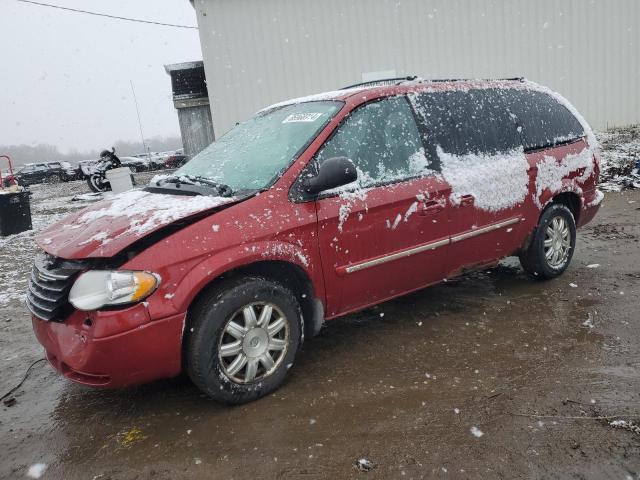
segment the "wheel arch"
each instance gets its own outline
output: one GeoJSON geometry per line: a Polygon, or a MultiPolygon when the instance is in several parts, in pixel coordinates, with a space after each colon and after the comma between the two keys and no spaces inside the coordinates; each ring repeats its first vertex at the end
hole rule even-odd
{"type": "Polygon", "coordinates": [[[573,214],[576,225],[578,224],[580,214],[582,206],[582,200],[579,194],[574,191],[566,191],[555,195],[547,205],[545,209],[552,204],[560,204],[566,206],[571,212],[573,214]]]}
{"type": "Polygon", "coordinates": [[[551,197],[548,200],[540,211],[537,221],[533,229],[529,231],[524,241],[520,247],[519,252],[523,251],[527,249],[531,243],[537,227],[543,214],[551,205],[558,204],[566,206],[570,211],[574,217],[574,220],[577,227],[582,205],[582,198],[575,190],[566,190],[555,194],[551,197]]]}
{"type": "Polygon", "coordinates": [[[267,278],[279,283],[291,290],[298,301],[302,310],[303,324],[303,336],[312,337],[318,334],[324,321],[324,305],[314,288],[313,283],[307,271],[295,263],[284,260],[261,260],[234,267],[214,277],[199,290],[190,303],[187,312],[185,328],[189,328],[190,313],[195,305],[199,303],[201,299],[217,289],[223,288],[224,284],[242,277],[257,276],[267,278]]]}

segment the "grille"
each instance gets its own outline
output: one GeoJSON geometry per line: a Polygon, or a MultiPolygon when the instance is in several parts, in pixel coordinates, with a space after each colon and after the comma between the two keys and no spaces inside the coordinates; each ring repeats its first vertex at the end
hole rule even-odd
{"type": "Polygon", "coordinates": [[[35,260],[28,287],[26,304],[31,313],[41,319],[49,321],[63,321],[74,309],[68,301],[68,294],[78,273],[86,269],[84,262],[71,261],[60,259],[47,255],[40,255],[35,260]]]}

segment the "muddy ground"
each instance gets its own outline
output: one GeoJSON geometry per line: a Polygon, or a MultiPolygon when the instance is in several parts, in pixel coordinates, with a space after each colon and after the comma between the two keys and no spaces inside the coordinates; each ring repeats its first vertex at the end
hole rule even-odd
{"type": "MultiPolygon", "coordinates": [[[[302,478],[306,479],[475,478],[640,478],[640,433],[608,425],[610,420],[640,421],[640,240],[640,190],[607,194],[598,218],[579,232],[577,249],[570,269],[559,279],[543,283],[527,277],[513,260],[497,268],[443,284],[329,323],[319,337],[306,342],[286,384],[275,394],[246,406],[230,408],[211,402],[183,378],[120,391],[93,391],[62,379],[44,362],[35,365],[11,406],[0,405],[0,478],[24,478],[32,464],[45,463],[44,479],[302,478]],[[363,473],[353,466],[361,458],[372,469],[363,473]]],[[[21,298],[34,249],[30,233],[0,241],[0,395],[20,380],[27,366],[42,356],[21,298]]],[[[34,187],[35,226],[39,228],[73,208],[69,199],[83,184],[34,187]]]]}

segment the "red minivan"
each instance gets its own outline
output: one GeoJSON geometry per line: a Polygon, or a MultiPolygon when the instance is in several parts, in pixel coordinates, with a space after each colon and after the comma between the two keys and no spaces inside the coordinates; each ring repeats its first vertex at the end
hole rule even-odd
{"type": "Polygon", "coordinates": [[[95,387],[121,387],[173,376],[185,370],[196,385],[213,398],[228,403],[245,403],[270,393],[282,383],[305,337],[316,335],[324,322],[473,270],[487,268],[507,256],[518,255],[525,270],[541,280],[558,276],[570,265],[578,228],[593,218],[604,195],[596,189],[599,172],[599,150],[592,131],[571,105],[556,93],[526,80],[515,80],[399,81],[389,85],[366,85],[289,101],[267,108],[221,137],[172,175],[155,178],[147,188],[114,196],[72,215],[41,233],[36,239],[43,252],[35,261],[27,297],[35,333],[53,367],[71,380],[95,387]]]}

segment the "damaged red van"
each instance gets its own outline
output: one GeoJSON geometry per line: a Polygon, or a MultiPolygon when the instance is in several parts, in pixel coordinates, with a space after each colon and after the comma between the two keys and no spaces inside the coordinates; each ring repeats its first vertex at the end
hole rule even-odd
{"type": "Polygon", "coordinates": [[[196,385],[216,400],[236,404],[258,399],[281,385],[305,337],[316,335],[324,322],[467,272],[488,267],[507,256],[518,255],[525,270],[540,280],[558,276],[570,265],[578,228],[593,218],[604,195],[596,189],[599,172],[599,154],[595,137],[583,119],[565,99],[545,88],[525,80],[402,81],[361,86],[285,102],[265,109],[227,133],[170,176],[155,178],[147,188],[114,196],[70,216],[41,233],[36,239],[43,252],[35,261],[27,297],[35,333],[51,365],[69,379],[94,387],[121,387],[174,376],[185,370],[196,385]]]}

